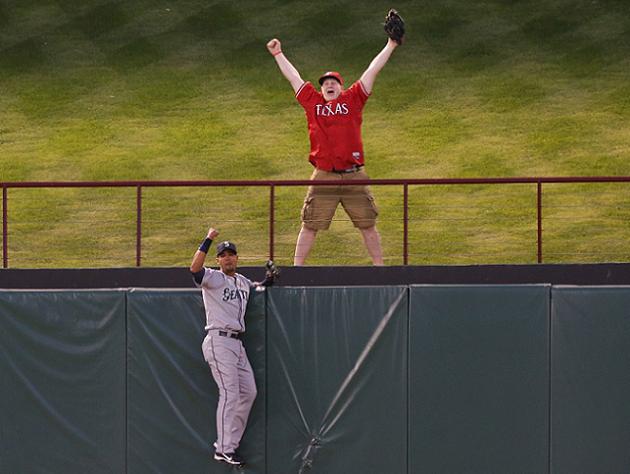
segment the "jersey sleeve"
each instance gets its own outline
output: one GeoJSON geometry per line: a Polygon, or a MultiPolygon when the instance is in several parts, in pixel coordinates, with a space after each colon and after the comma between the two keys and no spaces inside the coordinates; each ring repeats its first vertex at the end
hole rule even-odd
{"type": "Polygon", "coordinates": [[[354,101],[355,101],[362,106],[364,106],[370,96],[366,91],[361,81],[357,80],[348,90],[352,97],[354,101]]]}
{"type": "Polygon", "coordinates": [[[306,108],[315,103],[319,101],[319,94],[312,84],[312,83],[307,81],[303,83],[296,93],[296,98],[302,107],[306,108]]]}
{"type": "Polygon", "coordinates": [[[205,273],[203,278],[201,284],[197,284],[198,287],[209,288],[215,288],[219,286],[223,283],[224,279],[223,274],[219,271],[207,268],[204,267],[205,273]]]}
{"type": "Polygon", "coordinates": [[[200,287],[202,281],[205,274],[205,268],[203,267],[197,272],[193,273],[191,272],[193,279],[193,281],[197,287],[200,287]]]}

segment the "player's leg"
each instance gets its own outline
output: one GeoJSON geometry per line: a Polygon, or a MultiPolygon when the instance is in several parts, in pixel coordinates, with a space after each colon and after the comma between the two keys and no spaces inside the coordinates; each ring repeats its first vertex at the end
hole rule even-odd
{"type": "Polygon", "coordinates": [[[317,230],[311,229],[307,227],[303,223],[299,232],[296,244],[294,259],[294,266],[300,266],[304,265],[306,259],[309,254],[312,247],[315,241],[317,233],[317,230]]]}
{"type": "Polygon", "coordinates": [[[210,367],[219,391],[219,398],[217,406],[216,419],[217,434],[216,451],[220,453],[231,453],[235,451],[237,443],[233,436],[233,427],[235,423],[235,414],[239,401],[239,379],[237,366],[238,362],[240,341],[216,335],[210,335],[204,343],[204,356],[210,367]]]}
{"type": "Polygon", "coordinates": [[[365,229],[361,228],[359,229],[362,235],[365,244],[369,254],[372,259],[373,265],[378,266],[384,265],[380,235],[375,226],[365,229]]]}
{"type": "Polygon", "coordinates": [[[239,387],[239,401],[237,409],[235,413],[235,420],[233,430],[233,437],[236,441],[237,447],[241,439],[246,428],[248,419],[254,402],[257,395],[257,391],[253,371],[243,347],[238,365],[239,387]]]}
{"type": "MultiPolygon", "coordinates": [[[[314,243],[318,230],[328,230],[336,209],[339,203],[339,191],[338,186],[310,186],[307,193],[301,213],[302,225],[296,244],[294,259],[294,265],[299,266],[303,265],[314,243]]],[[[311,180],[340,180],[339,176],[335,173],[331,173],[316,169],[311,176],[311,180]]]]}
{"type": "MultiPolygon", "coordinates": [[[[344,191],[341,198],[342,205],[352,221],[355,227],[361,232],[365,245],[374,265],[384,265],[380,236],[376,228],[376,219],[378,215],[378,210],[373,196],[368,186],[344,186],[344,191]]],[[[344,179],[352,180],[357,179],[369,179],[368,175],[362,170],[358,172],[344,175],[344,179]]]]}

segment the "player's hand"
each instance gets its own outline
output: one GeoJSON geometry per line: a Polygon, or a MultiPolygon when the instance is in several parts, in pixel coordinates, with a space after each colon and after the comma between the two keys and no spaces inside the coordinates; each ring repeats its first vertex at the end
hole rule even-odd
{"type": "Polygon", "coordinates": [[[211,227],[208,231],[207,237],[213,240],[219,235],[219,232],[215,229],[211,227]]]}
{"type": "Polygon", "coordinates": [[[392,38],[388,38],[387,46],[390,48],[394,49],[399,46],[399,43],[393,39],[392,38]]]}
{"type": "Polygon", "coordinates": [[[267,43],[267,48],[271,54],[275,56],[276,55],[280,53],[281,53],[281,43],[279,39],[274,38],[267,43]]]}

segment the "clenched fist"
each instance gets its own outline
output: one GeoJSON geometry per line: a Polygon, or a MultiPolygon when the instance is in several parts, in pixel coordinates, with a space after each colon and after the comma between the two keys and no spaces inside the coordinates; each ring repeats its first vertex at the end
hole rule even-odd
{"type": "Polygon", "coordinates": [[[281,53],[282,52],[281,47],[281,43],[278,39],[274,38],[267,43],[267,48],[271,54],[275,56],[281,53]]]}
{"type": "Polygon", "coordinates": [[[208,231],[207,237],[212,240],[214,240],[219,234],[219,232],[215,229],[211,227],[208,231]]]}

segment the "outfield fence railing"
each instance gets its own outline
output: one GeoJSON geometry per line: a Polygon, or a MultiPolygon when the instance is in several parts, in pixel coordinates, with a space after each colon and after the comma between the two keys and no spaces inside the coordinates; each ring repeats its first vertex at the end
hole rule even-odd
{"type": "MultiPolygon", "coordinates": [[[[143,191],[148,188],[202,187],[207,188],[267,188],[269,201],[268,220],[269,236],[268,257],[273,260],[275,256],[276,208],[276,190],[287,187],[331,186],[331,181],[288,180],[170,181],[145,181],[94,181],[24,182],[0,182],[2,189],[2,244],[3,268],[9,268],[10,250],[11,203],[9,199],[9,189],[36,188],[40,189],[61,188],[124,188],[135,189],[135,265],[140,268],[143,258],[143,191]]],[[[536,204],[536,235],[535,239],[536,259],[537,263],[543,263],[543,193],[545,185],[558,184],[630,183],[630,176],[598,176],[594,177],[525,177],[503,178],[458,178],[436,179],[377,179],[334,182],[333,186],[342,185],[362,185],[396,187],[402,188],[402,265],[409,265],[409,186],[437,187],[442,186],[499,185],[531,185],[536,204]]],[[[626,189],[625,195],[630,196],[630,189],[626,189]]]]}

